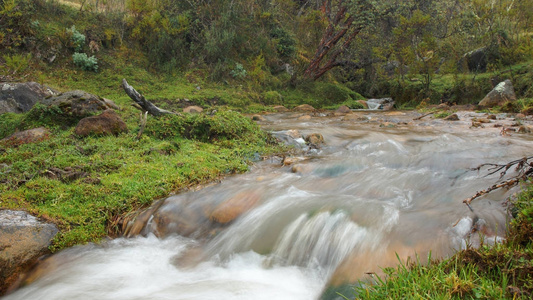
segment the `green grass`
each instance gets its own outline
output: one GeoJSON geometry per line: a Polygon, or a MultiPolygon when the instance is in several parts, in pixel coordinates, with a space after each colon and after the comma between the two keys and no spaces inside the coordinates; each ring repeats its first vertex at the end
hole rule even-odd
{"type": "Polygon", "coordinates": [[[430,258],[426,261],[422,262],[418,260],[405,262],[399,261],[398,268],[384,268],[385,277],[376,277],[371,281],[361,281],[351,296],[344,292],[344,296],[359,299],[531,299],[533,291],[533,186],[529,186],[522,192],[514,203],[514,218],[510,225],[507,240],[503,243],[491,247],[483,246],[479,249],[470,248],[458,252],[450,258],[443,260],[434,260],[430,258]]]}
{"type": "MultiPolygon", "coordinates": [[[[256,124],[238,113],[221,111],[213,116],[198,115],[190,116],[167,116],[157,119],[149,116],[145,132],[140,140],[136,139],[138,128],[138,117],[132,107],[120,113],[127,123],[131,133],[114,136],[93,136],[81,139],[74,136],[72,127],[65,129],[55,126],[47,126],[52,130],[51,138],[41,142],[16,146],[0,145],[0,166],[8,166],[0,171],[0,207],[11,209],[23,209],[52,221],[62,229],[50,249],[55,250],[86,242],[95,242],[107,235],[120,233],[120,221],[126,214],[150,205],[153,201],[188,187],[212,181],[224,176],[247,171],[249,164],[259,156],[284,150],[271,142],[269,135],[261,131],[256,124]],[[86,173],[88,177],[72,180],[50,176],[50,170],[69,170],[86,173]]],[[[24,116],[5,114],[0,116],[0,124],[11,124],[7,128],[15,129],[16,125],[34,127],[23,124],[24,116]]],[[[44,123],[31,125],[48,125],[44,123]]]]}

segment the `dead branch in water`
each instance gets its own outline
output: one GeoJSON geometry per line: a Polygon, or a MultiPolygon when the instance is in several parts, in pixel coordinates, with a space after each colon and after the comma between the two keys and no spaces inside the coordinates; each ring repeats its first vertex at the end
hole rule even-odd
{"type": "MultiPolygon", "coordinates": [[[[176,114],[176,113],[162,109],[158,107],[149,101],[141,94],[135,90],[132,86],[127,83],[126,79],[122,79],[122,86],[127,95],[141,108],[143,112],[147,112],[155,116],[160,116],[166,114],[176,114]]],[[[134,105],[137,109],[139,107],[134,105]]]]}
{"type": "Polygon", "coordinates": [[[414,120],[419,120],[427,116],[436,113],[434,112],[430,112],[425,114],[424,114],[418,117],[413,119],[414,120]]]}
{"type": "Polygon", "coordinates": [[[508,188],[512,187],[516,185],[521,181],[533,178],[533,162],[529,161],[533,158],[533,156],[526,157],[509,162],[506,164],[498,164],[488,163],[482,164],[475,168],[471,169],[471,170],[479,172],[483,167],[488,167],[488,174],[483,177],[492,175],[500,172],[499,180],[502,180],[509,170],[514,166],[514,171],[518,173],[518,174],[508,179],[494,185],[484,190],[478,192],[473,196],[462,201],[464,202],[472,212],[473,210],[470,204],[473,200],[489,193],[497,189],[504,188],[508,188]]]}

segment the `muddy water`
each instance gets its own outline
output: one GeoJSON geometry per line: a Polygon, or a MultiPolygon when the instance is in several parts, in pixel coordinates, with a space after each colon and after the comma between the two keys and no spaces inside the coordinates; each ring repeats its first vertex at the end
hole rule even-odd
{"type": "MultiPolygon", "coordinates": [[[[507,215],[504,203],[513,190],[493,193],[472,203],[472,212],[461,201],[496,182],[499,175],[487,176],[467,170],[485,162],[503,163],[531,154],[532,137],[527,134],[502,134],[501,124],[506,128],[516,121],[503,115],[481,127],[472,127],[472,118],[484,118],[484,115],[468,112],[459,113],[460,121],[451,122],[426,118],[414,122],[415,113],[384,113],[366,112],[341,116],[317,116],[305,121],[298,120],[299,114],[268,115],[261,125],[279,136],[286,136],[286,130],[294,129],[304,136],[315,132],[323,135],[326,144],[317,149],[304,148],[291,165],[282,166],[282,158],[271,158],[255,164],[249,173],[226,179],[221,183],[196,191],[170,197],[139,218],[136,228],[139,235],[94,245],[72,248],[55,255],[40,266],[32,283],[4,299],[318,299],[326,287],[368,278],[366,274],[397,263],[396,253],[403,259],[416,253],[424,260],[431,251],[433,257],[447,255],[469,244],[490,243],[504,238],[507,215]]],[[[296,145],[300,139],[285,138],[296,145]]]]}

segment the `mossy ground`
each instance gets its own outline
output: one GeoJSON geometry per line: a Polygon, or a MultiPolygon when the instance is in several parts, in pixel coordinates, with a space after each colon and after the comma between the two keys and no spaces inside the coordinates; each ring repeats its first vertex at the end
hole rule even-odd
{"type": "Polygon", "coordinates": [[[134,109],[126,107],[120,114],[128,124],[129,132],[116,136],[93,136],[78,139],[73,133],[73,128],[48,122],[52,119],[48,116],[38,119],[28,119],[35,111],[22,115],[6,114],[0,115],[1,137],[5,137],[16,129],[25,129],[44,125],[51,130],[50,138],[40,142],[16,146],[0,145],[0,207],[11,209],[23,209],[56,223],[61,230],[52,247],[53,251],[81,243],[97,241],[106,236],[120,232],[120,221],[129,213],[150,205],[155,200],[189,187],[218,179],[224,176],[247,171],[250,163],[264,155],[283,150],[272,141],[267,133],[261,131],[257,125],[239,113],[228,111],[220,111],[211,116],[204,115],[166,116],[159,118],[149,117],[144,134],[137,140],[139,117],[134,109]],[[53,176],[50,170],[72,170],[85,176],[78,178],[64,178],[53,176]]]}

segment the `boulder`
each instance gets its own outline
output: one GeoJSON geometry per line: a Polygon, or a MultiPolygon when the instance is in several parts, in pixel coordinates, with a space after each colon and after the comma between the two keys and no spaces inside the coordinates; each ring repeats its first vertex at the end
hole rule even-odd
{"type": "Polygon", "coordinates": [[[0,295],[4,294],[8,289],[12,285],[18,281],[23,273],[36,262],[39,257],[49,253],[48,248],[54,236],[59,232],[55,225],[43,222],[23,211],[0,210],[0,295]]]}
{"type": "Polygon", "coordinates": [[[56,106],[60,108],[63,113],[67,114],[79,119],[93,115],[104,110],[112,108],[104,99],[92,94],[79,90],[73,90],[75,91],[70,91],[41,100],[41,103],[48,106],[56,106]]]}
{"type": "Polygon", "coordinates": [[[298,120],[303,121],[307,121],[312,119],[313,118],[309,115],[305,115],[298,117],[297,121],[298,120]]]}
{"type": "Polygon", "coordinates": [[[266,120],[263,116],[259,115],[254,115],[250,118],[254,121],[266,121],[266,120]]]}
{"type": "Polygon", "coordinates": [[[311,112],[315,111],[315,108],[308,104],[303,104],[298,106],[293,109],[294,111],[311,112]]]}
{"type": "Polygon", "coordinates": [[[337,110],[334,111],[337,113],[346,114],[351,112],[351,109],[345,105],[342,105],[344,106],[340,106],[337,110]]]}
{"type": "Polygon", "coordinates": [[[392,109],[395,103],[392,98],[381,98],[379,99],[369,99],[366,101],[369,109],[373,109],[388,110],[392,109]]]}
{"type": "Polygon", "coordinates": [[[368,109],[369,107],[367,101],[363,100],[358,100],[357,102],[362,105],[364,109],[368,109]]]}
{"type": "Polygon", "coordinates": [[[0,144],[15,146],[42,141],[49,138],[50,134],[49,130],[43,127],[38,127],[40,128],[36,128],[18,132],[16,132],[10,136],[0,140],[0,144]]]}
{"type": "Polygon", "coordinates": [[[35,82],[29,82],[25,83],[0,83],[0,114],[9,112],[16,113],[21,113],[29,111],[35,104],[43,99],[57,94],[57,92],[47,87],[41,85],[35,82]]]}
{"type": "Polygon", "coordinates": [[[313,145],[319,145],[324,143],[324,139],[322,135],[319,133],[313,133],[305,137],[305,141],[313,145]]]}
{"type": "Polygon", "coordinates": [[[285,107],[280,105],[276,106],[274,106],[273,109],[277,112],[286,112],[290,110],[285,107]]]}
{"type": "Polygon", "coordinates": [[[184,114],[185,113],[199,113],[203,112],[203,108],[202,108],[198,106],[189,106],[183,109],[184,114]]]}
{"type": "Polygon", "coordinates": [[[203,209],[199,203],[188,203],[186,197],[178,195],[166,199],[159,209],[153,213],[153,217],[150,222],[150,230],[161,239],[173,234],[177,234],[182,236],[198,238],[206,236],[209,229],[209,220],[204,213],[203,209]]]}
{"type": "Polygon", "coordinates": [[[248,211],[257,205],[260,199],[260,197],[257,193],[253,192],[242,192],[224,201],[217,206],[211,214],[209,218],[211,221],[222,224],[226,224],[231,222],[244,213],[248,211]]]}
{"type": "Polygon", "coordinates": [[[302,137],[302,136],[298,130],[286,130],[288,131],[284,131],[272,132],[272,134],[278,141],[287,145],[290,145],[295,146],[299,148],[303,148],[305,145],[305,141],[302,137]]]}
{"type": "Polygon", "coordinates": [[[514,102],[516,99],[516,97],[513,86],[510,80],[508,79],[502,82],[501,82],[479,102],[479,105],[486,107],[500,106],[508,102],[514,102]]]}
{"type": "MultiPolygon", "coordinates": [[[[469,52],[463,55],[463,59],[459,62],[462,64],[466,63],[469,71],[476,72],[485,72],[488,64],[488,60],[487,49],[488,48],[484,47],[469,52]]],[[[463,69],[461,65],[459,69],[463,69]]]]}
{"type": "Polygon", "coordinates": [[[118,116],[114,110],[109,109],[105,111],[100,115],[96,116],[87,117],[79,121],[75,129],[75,134],[79,136],[98,135],[117,135],[123,132],[127,132],[128,130],[126,125],[124,121],[118,116]]]}
{"type": "Polygon", "coordinates": [[[458,115],[454,113],[455,114],[452,114],[448,116],[445,118],[444,119],[444,120],[449,121],[458,121],[459,119],[458,115]]]}

